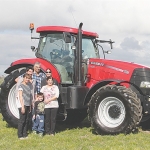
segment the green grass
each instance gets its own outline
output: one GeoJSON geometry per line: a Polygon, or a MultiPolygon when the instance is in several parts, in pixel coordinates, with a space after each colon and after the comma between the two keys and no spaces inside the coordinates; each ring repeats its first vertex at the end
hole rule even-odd
{"type": "MultiPolygon", "coordinates": [[[[56,130],[57,132],[55,137],[47,136],[43,136],[45,137],[41,138],[36,135],[29,133],[29,138],[24,140],[19,140],[17,137],[17,129],[8,126],[8,124],[4,121],[2,121],[2,116],[0,113],[0,150],[149,150],[150,148],[150,132],[143,132],[140,130],[141,131],[137,134],[133,134],[127,135],[122,134],[114,136],[102,136],[93,134],[89,122],[85,121],[79,126],[77,127],[71,127],[63,125],[58,125],[57,123],[56,130]]],[[[1,79],[0,82],[2,82],[1,79]]]]}
{"type": "Polygon", "coordinates": [[[85,121],[78,127],[68,127],[64,125],[57,125],[56,128],[57,132],[55,136],[54,137],[50,136],[39,137],[30,133],[29,132],[29,137],[28,139],[20,140],[17,138],[17,129],[8,126],[6,122],[2,120],[2,116],[0,113],[0,149],[3,150],[56,150],[149,150],[150,148],[150,136],[149,132],[144,132],[140,131],[138,134],[134,134],[126,135],[122,134],[114,136],[102,136],[93,134],[91,130],[90,124],[86,121],[85,121]]]}

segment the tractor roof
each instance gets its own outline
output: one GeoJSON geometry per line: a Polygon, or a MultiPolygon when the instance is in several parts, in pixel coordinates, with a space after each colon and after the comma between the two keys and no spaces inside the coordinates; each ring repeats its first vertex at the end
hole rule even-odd
{"type": "MultiPolygon", "coordinates": [[[[77,34],[78,33],[78,29],[76,28],[67,27],[61,26],[40,26],[42,27],[38,27],[36,31],[37,33],[46,32],[52,32],[50,31],[55,32],[55,31],[58,32],[67,32],[77,34]]],[[[87,36],[91,36],[97,38],[98,38],[98,34],[93,32],[83,31],[83,35],[87,36]]]]}

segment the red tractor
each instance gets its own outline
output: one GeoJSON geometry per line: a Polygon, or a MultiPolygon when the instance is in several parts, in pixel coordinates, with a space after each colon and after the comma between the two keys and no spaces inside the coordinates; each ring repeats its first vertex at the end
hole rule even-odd
{"type": "MultiPolygon", "coordinates": [[[[30,59],[23,59],[13,62],[9,68],[4,71],[9,75],[4,80],[4,81],[1,85],[0,101],[1,111],[4,118],[10,125],[16,127],[19,115],[16,104],[15,93],[15,86],[16,88],[15,78],[24,73],[27,66],[33,66],[35,62],[41,62],[41,72],[45,72],[46,68],[51,68],[53,76],[58,82],[60,91],[59,104],[58,119],[70,124],[80,123],[82,121],[88,116],[92,126],[97,134],[107,134],[130,133],[135,131],[140,122],[148,121],[150,117],[150,68],[129,62],[102,59],[99,54],[99,47],[101,47],[100,43],[108,42],[112,46],[112,41],[98,40],[98,34],[91,32],[83,31],[81,22],[78,29],[60,26],[46,26],[38,27],[36,31],[40,34],[38,38],[31,37],[34,39],[39,39],[38,47],[31,46],[31,50],[35,51],[36,58],[30,59]]],[[[33,27],[31,29],[32,32],[33,27]]]]}

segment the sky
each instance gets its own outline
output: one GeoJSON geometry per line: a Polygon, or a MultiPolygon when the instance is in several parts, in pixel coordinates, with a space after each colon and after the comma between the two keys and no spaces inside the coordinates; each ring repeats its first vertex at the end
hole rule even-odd
{"type": "MultiPolygon", "coordinates": [[[[65,26],[77,28],[80,22],[83,22],[83,26],[82,29],[84,30],[98,33],[99,39],[104,40],[108,40],[110,39],[115,42],[113,45],[113,50],[111,50],[111,54],[106,55],[106,59],[123,60],[121,61],[133,62],[145,65],[150,67],[150,14],[150,10],[149,8],[150,4],[150,0],[0,0],[0,65],[0,75],[5,75],[4,72],[10,65],[13,61],[24,58],[34,58],[35,56],[30,47],[33,46],[37,47],[38,40],[31,40],[31,34],[29,28],[29,23],[34,23],[35,29],[40,26],[55,26],[65,26]]],[[[36,37],[40,36],[36,32],[36,30],[34,30],[32,35],[36,37]]],[[[108,45],[104,45],[104,50],[110,50],[110,47],[108,45]]]]}

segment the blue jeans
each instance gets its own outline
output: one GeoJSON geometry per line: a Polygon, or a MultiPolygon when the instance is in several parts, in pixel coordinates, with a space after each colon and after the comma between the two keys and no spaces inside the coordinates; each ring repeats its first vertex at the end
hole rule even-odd
{"type": "Polygon", "coordinates": [[[44,131],[44,115],[36,115],[36,117],[33,121],[33,125],[32,130],[37,131],[39,133],[43,133],[44,131]]]}

